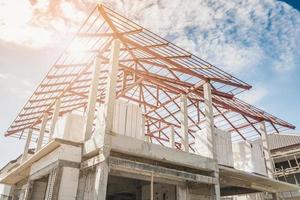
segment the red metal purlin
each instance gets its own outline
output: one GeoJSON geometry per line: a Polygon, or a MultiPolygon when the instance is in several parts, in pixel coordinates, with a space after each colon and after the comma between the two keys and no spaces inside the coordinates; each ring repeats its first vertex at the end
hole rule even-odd
{"type": "MultiPolygon", "coordinates": [[[[224,127],[227,131],[238,134],[242,139],[246,140],[260,134],[255,125],[261,121],[269,122],[270,126],[277,132],[283,128],[295,128],[294,126],[236,98],[235,95],[251,88],[251,86],[207,62],[164,39],[104,6],[99,4],[85,21],[77,33],[54,64],[46,76],[25,105],[9,128],[5,135],[16,135],[32,126],[37,130],[44,112],[51,113],[56,100],[61,98],[61,108],[60,115],[78,109],[85,110],[92,71],[91,66],[96,55],[103,59],[99,87],[98,102],[102,103],[105,96],[105,89],[109,64],[111,42],[115,39],[119,39],[122,43],[119,61],[120,65],[117,83],[117,98],[124,98],[140,105],[146,118],[146,134],[162,145],[168,141],[169,127],[174,126],[177,137],[181,137],[179,133],[180,123],[178,119],[179,111],[178,99],[182,93],[188,96],[189,117],[188,115],[190,138],[201,129],[204,116],[201,107],[203,100],[203,91],[202,84],[206,81],[210,81],[212,87],[215,127],[224,127]],[[76,52],[72,52],[73,46],[77,46],[76,52]]],[[[178,148],[181,143],[176,143],[178,148]]]]}

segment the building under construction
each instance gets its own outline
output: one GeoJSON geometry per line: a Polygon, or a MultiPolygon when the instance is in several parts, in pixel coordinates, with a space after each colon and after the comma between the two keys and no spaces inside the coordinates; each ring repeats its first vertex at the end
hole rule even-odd
{"type": "Polygon", "coordinates": [[[274,179],[274,167],[269,150],[268,135],[296,127],[263,111],[237,98],[236,95],[251,88],[251,86],[135,23],[100,4],[94,9],[61,55],[10,126],[5,135],[26,140],[24,152],[20,157],[4,166],[0,172],[0,182],[10,188],[7,198],[15,200],[76,200],[193,200],[229,198],[238,195],[263,192],[273,199],[280,198],[278,193],[297,190],[298,186],[274,179]]]}

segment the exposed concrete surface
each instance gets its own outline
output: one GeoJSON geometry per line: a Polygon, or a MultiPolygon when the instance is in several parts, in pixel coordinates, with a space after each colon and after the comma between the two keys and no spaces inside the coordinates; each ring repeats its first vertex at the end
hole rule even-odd
{"type": "MultiPolygon", "coordinates": [[[[199,169],[210,171],[216,170],[216,163],[213,159],[207,158],[201,156],[162,146],[150,143],[130,137],[114,134],[116,135],[110,135],[106,137],[111,137],[112,145],[111,147],[112,151],[118,152],[130,155],[156,160],[167,163],[199,169]]],[[[96,136],[85,143],[83,151],[85,155],[86,154],[90,153],[102,148],[102,142],[100,136],[96,136]]]]}
{"type": "Polygon", "coordinates": [[[299,189],[299,187],[293,184],[286,183],[284,182],[278,181],[274,179],[259,175],[239,170],[230,168],[224,166],[220,166],[220,182],[222,187],[228,186],[232,186],[248,188],[251,189],[264,192],[269,192],[273,193],[278,192],[290,191],[299,189]]]}

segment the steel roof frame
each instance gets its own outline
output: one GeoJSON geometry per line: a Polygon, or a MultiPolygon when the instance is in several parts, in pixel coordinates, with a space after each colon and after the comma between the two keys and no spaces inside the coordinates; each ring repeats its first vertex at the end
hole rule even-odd
{"type": "MultiPolygon", "coordinates": [[[[169,140],[169,127],[173,124],[177,138],[181,137],[179,133],[180,123],[177,118],[180,108],[178,101],[181,94],[187,95],[188,101],[189,116],[188,117],[190,138],[202,128],[203,116],[202,108],[203,96],[202,84],[206,81],[210,81],[212,88],[215,127],[223,129],[233,133],[233,140],[244,140],[253,139],[260,134],[258,126],[259,122],[264,121],[268,122],[268,132],[278,132],[287,129],[295,129],[293,125],[271,115],[235,97],[238,94],[251,88],[251,86],[205,61],[118,14],[103,5],[98,5],[92,12],[83,24],[78,32],[58,59],[9,128],[5,135],[9,136],[22,137],[25,130],[31,128],[38,130],[44,113],[51,114],[56,100],[61,99],[60,115],[75,110],[85,111],[91,78],[93,60],[97,56],[101,58],[103,67],[98,88],[98,102],[101,103],[105,97],[105,91],[111,44],[114,39],[119,39],[122,44],[119,62],[120,66],[117,84],[117,98],[122,98],[137,103],[142,107],[146,120],[146,134],[159,143],[163,145],[169,140]]],[[[179,142],[175,146],[180,147],[179,142]]]]}

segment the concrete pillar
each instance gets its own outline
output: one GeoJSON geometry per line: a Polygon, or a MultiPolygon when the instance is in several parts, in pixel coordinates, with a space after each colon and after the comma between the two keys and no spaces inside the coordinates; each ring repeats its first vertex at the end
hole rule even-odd
{"type": "Polygon", "coordinates": [[[272,193],[272,200],[276,200],[281,199],[279,198],[277,193],[272,193]]]}
{"type": "Polygon", "coordinates": [[[121,42],[117,39],[113,41],[111,51],[111,57],[110,61],[111,67],[109,68],[108,77],[105,95],[106,95],[104,105],[103,118],[104,116],[104,124],[103,131],[99,133],[103,139],[103,147],[100,151],[99,154],[103,156],[103,160],[96,168],[95,180],[94,189],[93,199],[98,200],[106,200],[106,195],[108,176],[109,169],[108,162],[107,158],[109,157],[111,145],[110,137],[106,137],[106,132],[112,131],[113,125],[114,111],[115,107],[116,97],[116,93],[117,75],[119,64],[120,43],[121,42]]]}
{"type": "Polygon", "coordinates": [[[108,179],[109,166],[108,165],[107,160],[106,160],[102,162],[96,167],[95,181],[94,188],[94,192],[93,199],[96,200],[106,200],[107,183],[108,179]]]}
{"type": "Polygon", "coordinates": [[[213,197],[215,197],[212,199],[219,200],[221,199],[221,196],[220,186],[219,179],[219,170],[217,169],[218,170],[214,172],[214,177],[216,177],[218,181],[217,182],[213,187],[214,187],[213,193],[213,197]]]}
{"type": "Polygon", "coordinates": [[[203,87],[204,91],[204,115],[205,120],[204,125],[204,130],[207,134],[207,142],[209,153],[208,155],[210,158],[217,159],[216,144],[215,145],[216,141],[214,131],[213,111],[212,103],[211,86],[209,82],[206,82],[203,87]]]}
{"type": "Polygon", "coordinates": [[[154,200],[154,175],[153,171],[151,175],[150,190],[150,200],[154,200]]]}
{"type": "Polygon", "coordinates": [[[90,86],[88,98],[87,113],[87,117],[85,129],[85,140],[91,139],[90,138],[92,134],[94,117],[95,117],[95,111],[97,99],[98,87],[100,79],[100,74],[101,64],[102,60],[100,58],[96,57],[94,61],[92,77],[90,86]]]}
{"type": "MultiPolygon", "coordinates": [[[[266,169],[267,174],[269,178],[274,178],[274,168],[270,151],[269,144],[268,136],[266,126],[265,121],[262,121],[260,124],[260,129],[262,144],[263,152],[265,161],[266,169]]],[[[274,193],[272,193],[272,200],[276,200],[279,199],[278,196],[278,194],[274,193]]]]}
{"type": "Polygon", "coordinates": [[[184,151],[189,152],[189,146],[188,129],[188,118],[187,101],[187,96],[182,94],[180,100],[180,115],[181,131],[183,139],[183,141],[184,151]]]}
{"type": "Polygon", "coordinates": [[[176,200],[192,200],[191,197],[191,195],[189,189],[187,185],[183,186],[181,185],[177,185],[176,188],[176,198],[177,196],[176,200]]]}
{"type": "Polygon", "coordinates": [[[104,111],[105,123],[105,129],[111,131],[113,127],[113,121],[116,97],[117,74],[119,66],[120,43],[120,42],[117,38],[116,40],[113,41],[111,51],[111,57],[110,61],[111,67],[109,68],[107,84],[106,90],[105,103],[106,106],[104,111]]]}
{"type": "Polygon", "coordinates": [[[30,128],[27,136],[27,139],[25,145],[22,157],[21,162],[24,162],[26,159],[28,155],[28,151],[29,149],[32,136],[32,134],[33,130],[31,129],[30,128]]]}
{"type": "MultiPolygon", "coordinates": [[[[208,156],[213,159],[216,160],[216,165],[218,165],[217,154],[216,141],[216,137],[214,129],[213,113],[212,98],[211,87],[210,82],[206,82],[203,86],[204,96],[204,111],[205,117],[204,115],[205,120],[204,125],[204,130],[207,134],[208,156]]],[[[217,182],[214,186],[214,192],[213,196],[214,196],[216,200],[220,200],[220,186],[219,181],[217,181],[217,182]]],[[[219,170],[217,166],[217,170],[214,173],[214,177],[218,180],[219,180],[219,170]]]]}
{"type": "Polygon", "coordinates": [[[37,143],[36,152],[40,150],[42,148],[44,137],[45,132],[48,119],[48,115],[46,112],[43,116],[43,119],[42,120],[40,132],[37,143]]]}
{"type": "Polygon", "coordinates": [[[268,137],[265,123],[263,120],[260,124],[260,130],[262,143],[264,158],[265,156],[266,171],[269,178],[274,178],[273,174],[274,170],[272,162],[271,154],[270,153],[268,137]]]}
{"type": "Polygon", "coordinates": [[[26,187],[25,191],[22,196],[21,194],[20,196],[20,200],[30,200],[31,198],[33,186],[33,181],[28,181],[28,182],[25,187],[26,187]]]}
{"type": "Polygon", "coordinates": [[[77,191],[78,187],[79,179],[79,170],[78,168],[68,167],[63,167],[62,172],[62,174],[60,178],[60,184],[59,188],[58,199],[75,200],[76,200],[77,191]]]}
{"type": "Polygon", "coordinates": [[[51,124],[50,131],[49,141],[53,140],[52,139],[55,127],[57,121],[59,116],[59,111],[61,103],[61,100],[59,99],[57,99],[54,105],[54,108],[52,118],[51,124]]]}
{"type": "Polygon", "coordinates": [[[175,132],[174,127],[172,124],[170,127],[170,136],[169,140],[171,148],[175,148],[175,132]]]}
{"type": "Polygon", "coordinates": [[[58,176],[57,178],[58,169],[56,168],[54,169],[50,172],[50,173],[48,177],[47,189],[46,190],[45,199],[43,200],[54,200],[56,198],[58,191],[59,183],[57,181],[58,176]],[[57,192],[56,192],[55,192],[56,186],[57,188],[57,192]],[[55,193],[57,194],[55,196],[55,193]]]}

